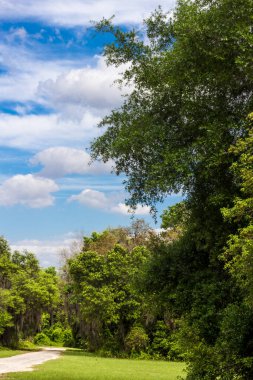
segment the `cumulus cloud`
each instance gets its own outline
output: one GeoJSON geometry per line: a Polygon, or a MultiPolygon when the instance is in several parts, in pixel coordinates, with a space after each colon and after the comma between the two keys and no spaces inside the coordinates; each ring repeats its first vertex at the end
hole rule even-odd
{"type": "Polygon", "coordinates": [[[96,208],[103,209],[107,209],[109,201],[108,199],[104,193],[99,191],[88,189],[84,189],[80,194],[71,196],[68,201],[77,201],[82,204],[85,205],[96,208]]]}
{"type": "Polygon", "coordinates": [[[62,74],[55,80],[49,79],[41,83],[38,88],[38,94],[44,98],[49,104],[62,112],[66,112],[66,106],[68,111],[72,111],[75,115],[77,109],[83,107],[88,107],[93,109],[93,112],[100,114],[105,112],[109,109],[119,106],[122,102],[121,92],[117,86],[112,84],[118,78],[120,72],[124,71],[123,67],[117,69],[107,66],[103,57],[97,57],[97,64],[93,67],[89,66],[79,69],[73,69],[66,73],[62,74]]]}
{"type": "MultiPolygon", "coordinates": [[[[32,100],[35,101],[39,101],[39,97],[37,93],[38,84],[45,81],[49,78],[56,79],[60,73],[68,71],[73,67],[73,62],[65,60],[40,59],[40,57],[36,54],[32,48],[19,43],[14,44],[13,39],[21,38],[25,39],[26,31],[21,28],[13,30],[8,36],[5,41],[0,41],[0,59],[1,63],[7,72],[0,76],[0,86],[1,90],[0,95],[0,101],[19,101],[23,102],[32,100]]],[[[0,8],[1,6],[1,0],[0,1],[0,8]]]]}
{"type": "Polygon", "coordinates": [[[28,206],[34,208],[42,208],[50,206],[54,204],[54,197],[50,194],[59,190],[57,184],[53,180],[45,178],[37,177],[31,174],[27,175],[16,175],[8,179],[3,182],[0,188],[0,205],[7,206],[11,206],[17,204],[28,206]]]}
{"type": "Polygon", "coordinates": [[[73,56],[73,59],[67,59],[67,51],[65,56],[59,55],[51,56],[42,45],[34,45],[15,44],[13,41],[18,38],[25,38],[27,32],[22,28],[18,28],[12,30],[7,36],[4,41],[0,42],[0,62],[7,71],[0,75],[0,101],[25,102],[33,102],[42,106],[46,106],[59,112],[65,117],[71,119],[80,120],[84,112],[84,108],[92,109],[92,112],[103,116],[109,110],[121,104],[122,100],[121,93],[117,86],[112,84],[119,76],[120,72],[124,71],[125,66],[117,69],[112,67],[107,67],[104,57],[98,56],[73,56]],[[43,50],[45,55],[40,55],[43,50]]]}
{"type": "Polygon", "coordinates": [[[144,206],[138,205],[135,211],[132,210],[122,202],[117,202],[115,196],[114,198],[113,193],[110,197],[103,192],[90,189],[85,189],[80,193],[76,195],[72,195],[69,199],[69,201],[77,201],[82,204],[87,206],[97,208],[109,212],[117,213],[121,214],[126,215],[133,213],[136,215],[145,215],[149,214],[150,210],[149,206],[144,206]]]}
{"type": "Polygon", "coordinates": [[[29,115],[19,116],[21,115],[0,114],[1,145],[4,146],[32,150],[37,151],[55,145],[76,145],[83,146],[100,132],[96,126],[101,119],[86,111],[80,123],[75,123],[74,121],[61,119],[58,114],[42,115],[29,115]]]}
{"type": "Polygon", "coordinates": [[[175,6],[176,0],[138,0],[138,2],[131,0],[120,2],[117,0],[71,0],[57,0],[53,1],[47,0],[40,1],[28,0],[21,0],[17,2],[16,0],[0,0],[0,19],[7,19],[11,20],[24,19],[36,19],[41,20],[47,23],[70,26],[83,25],[88,25],[91,20],[98,20],[104,17],[110,17],[115,14],[119,23],[138,23],[151,12],[160,5],[165,9],[169,10],[175,6]]]}
{"type": "MultiPolygon", "coordinates": [[[[54,145],[65,145],[77,147],[77,143],[86,143],[102,132],[96,127],[104,115],[112,108],[119,106],[122,100],[119,89],[112,83],[118,76],[118,71],[106,67],[103,57],[97,57],[97,64],[93,67],[88,66],[81,69],[67,70],[65,74],[56,77],[55,73],[56,67],[53,66],[52,71],[44,69],[43,74],[38,74],[36,70],[40,71],[40,65],[35,65],[35,69],[27,72],[21,69],[21,73],[8,75],[0,78],[2,100],[23,101],[30,100],[37,101],[44,106],[54,109],[55,113],[47,114],[26,114],[29,109],[29,102],[25,106],[17,106],[16,109],[19,115],[14,115],[3,113],[0,116],[1,145],[11,147],[39,150],[54,145]],[[54,79],[39,80],[45,77],[54,79]]],[[[32,61],[28,64],[32,66],[32,61]]]]}
{"type": "Polygon", "coordinates": [[[42,172],[41,170],[40,175],[47,177],[53,178],[62,177],[69,174],[99,174],[109,172],[111,171],[111,163],[104,164],[96,162],[92,165],[90,165],[90,155],[83,150],[65,147],[53,147],[44,150],[36,154],[30,161],[32,165],[42,165],[43,167],[42,172]]]}

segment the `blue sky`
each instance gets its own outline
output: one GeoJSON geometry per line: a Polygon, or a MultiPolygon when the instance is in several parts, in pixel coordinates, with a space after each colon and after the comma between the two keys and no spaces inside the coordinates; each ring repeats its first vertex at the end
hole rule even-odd
{"type": "MultiPolygon", "coordinates": [[[[59,260],[59,250],[66,248],[83,234],[88,234],[94,230],[100,231],[109,226],[129,225],[132,219],[123,200],[127,197],[122,184],[122,179],[111,173],[111,163],[106,164],[96,163],[90,167],[87,149],[92,139],[101,133],[97,126],[102,117],[121,104],[123,93],[112,83],[117,79],[122,68],[107,67],[102,56],[103,48],[110,37],[95,33],[90,20],[98,21],[103,17],[115,16],[115,22],[125,27],[141,27],[141,20],[150,14],[160,4],[166,10],[172,10],[175,0],[160,1],[148,0],[121,2],[110,0],[35,1],[29,0],[0,0],[0,193],[0,234],[8,239],[13,249],[27,249],[35,252],[43,265],[57,264],[59,260]]],[[[139,206],[135,216],[143,218],[153,226],[157,227],[149,214],[149,209],[145,206],[139,206]]],[[[163,208],[180,200],[180,196],[172,196],[166,200],[165,204],[157,206],[160,214],[163,208]]]]}

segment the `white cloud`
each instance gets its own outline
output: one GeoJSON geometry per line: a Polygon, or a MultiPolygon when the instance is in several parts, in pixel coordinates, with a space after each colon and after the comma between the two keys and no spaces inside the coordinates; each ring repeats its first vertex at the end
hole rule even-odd
{"type": "Polygon", "coordinates": [[[131,210],[128,206],[121,202],[118,203],[116,198],[112,193],[110,197],[103,192],[90,189],[86,189],[77,195],[72,195],[69,199],[69,201],[77,201],[80,203],[89,207],[92,207],[109,212],[117,213],[121,214],[126,215],[133,213],[136,215],[147,215],[150,211],[150,207],[146,206],[137,205],[136,211],[131,210]]]}
{"type": "Polygon", "coordinates": [[[59,190],[59,189],[56,183],[50,179],[38,177],[30,174],[26,175],[16,175],[8,179],[3,182],[0,188],[0,205],[7,206],[18,204],[28,206],[34,208],[41,208],[53,205],[54,201],[54,197],[50,194],[59,190]]]}
{"type": "Polygon", "coordinates": [[[4,101],[8,100],[25,102],[30,100],[39,101],[38,95],[36,94],[39,82],[45,81],[49,78],[56,79],[59,74],[70,70],[73,66],[73,62],[66,60],[50,60],[49,58],[46,60],[36,55],[32,47],[29,48],[20,44],[12,44],[13,36],[22,35],[21,29],[10,34],[5,42],[0,43],[0,61],[8,71],[0,76],[0,86],[1,90],[0,95],[0,100],[4,101]]]}
{"type": "Polygon", "coordinates": [[[88,25],[91,20],[99,20],[103,17],[110,17],[115,13],[117,22],[122,23],[138,23],[151,12],[160,5],[166,10],[169,10],[175,6],[176,0],[140,0],[136,1],[132,0],[125,1],[111,0],[71,0],[57,0],[53,1],[49,0],[38,1],[30,0],[7,0],[0,0],[0,19],[7,19],[11,20],[24,19],[35,19],[42,20],[47,23],[70,26],[79,25],[88,25]]]}
{"type": "Polygon", "coordinates": [[[76,111],[80,112],[83,107],[93,109],[96,114],[103,114],[109,110],[120,105],[122,102],[121,92],[114,82],[119,77],[119,73],[125,70],[125,66],[117,69],[107,66],[104,58],[98,56],[97,59],[96,66],[92,67],[88,66],[80,69],[73,69],[68,72],[58,76],[56,80],[48,79],[47,81],[41,82],[38,88],[38,94],[44,98],[46,103],[47,103],[59,110],[66,113],[66,108],[71,111],[70,107],[72,106],[72,113],[76,115],[76,111]]]}
{"type": "Polygon", "coordinates": [[[28,115],[20,116],[1,113],[0,116],[1,144],[3,146],[32,150],[36,151],[55,145],[67,145],[82,146],[95,136],[100,132],[96,126],[101,119],[86,111],[80,123],[69,120],[65,120],[61,118],[57,114],[45,115],[28,115]]]}
{"type": "Polygon", "coordinates": [[[70,115],[74,118],[79,120],[84,111],[84,107],[89,108],[100,115],[102,115],[113,107],[118,106],[122,101],[118,87],[112,83],[118,78],[120,72],[124,71],[125,66],[117,69],[107,66],[103,57],[99,56],[94,56],[90,57],[83,54],[78,57],[74,55],[72,59],[70,58],[66,47],[66,55],[57,55],[57,49],[55,55],[51,55],[44,46],[33,42],[26,44],[15,43],[15,39],[19,38],[22,42],[26,37],[27,33],[24,28],[11,29],[10,33],[3,36],[0,33],[0,62],[7,71],[0,74],[0,101],[34,102],[54,108],[67,116],[70,115]]]}
{"type": "Polygon", "coordinates": [[[13,68],[9,74],[0,78],[0,85],[1,89],[0,100],[24,101],[32,101],[54,109],[57,113],[43,115],[25,114],[32,107],[28,102],[23,106],[17,105],[16,109],[19,115],[12,115],[4,113],[0,114],[1,145],[11,147],[38,150],[55,145],[82,146],[102,132],[96,127],[102,116],[112,108],[119,106],[122,101],[120,90],[112,83],[118,76],[118,71],[106,66],[103,58],[97,57],[95,67],[88,66],[81,69],[66,70],[65,74],[56,75],[56,72],[62,72],[63,68],[53,63],[45,63],[46,68],[42,68],[43,64],[36,62],[33,68],[33,57],[29,56],[23,63],[21,58],[20,71],[13,68]]]}
{"type": "Polygon", "coordinates": [[[112,206],[112,211],[118,213],[125,215],[129,215],[129,214],[133,213],[136,215],[148,215],[150,212],[150,207],[148,206],[137,205],[136,209],[134,211],[130,209],[129,208],[126,204],[122,203],[119,203],[119,204],[113,207],[112,206]]]}
{"type": "Polygon", "coordinates": [[[67,257],[71,255],[71,253],[80,252],[82,244],[82,239],[80,234],[70,233],[63,236],[50,240],[45,240],[27,239],[14,242],[9,245],[13,251],[15,250],[22,251],[26,250],[35,254],[39,260],[41,266],[43,267],[54,266],[58,267],[64,265],[64,256],[67,257]]]}
{"type": "Polygon", "coordinates": [[[42,151],[38,153],[30,160],[31,164],[36,165],[40,164],[44,166],[39,175],[52,178],[62,177],[68,174],[96,174],[107,173],[111,171],[111,163],[104,164],[96,162],[90,166],[90,155],[83,150],[65,147],[53,147],[42,151]]]}
{"type": "Polygon", "coordinates": [[[96,208],[103,209],[107,209],[109,201],[105,194],[102,192],[94,190],[88,189],[84,189],[80,194],[71,196],[69,199],[71,201],[77,201],[84,205],[85,205],[96,208]]]}

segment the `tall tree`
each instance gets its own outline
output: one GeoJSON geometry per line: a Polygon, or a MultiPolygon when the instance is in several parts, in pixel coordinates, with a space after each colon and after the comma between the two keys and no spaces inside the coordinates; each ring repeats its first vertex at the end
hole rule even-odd
{"type": "Polygon", "coordinates": [[[143,35],[134,30],[123,31],[109,20],[102,20],[97,29],[114,34],[115,40],[104,49],[108,64],[119,66],[127,62],[128,68],[123,74],[122,83],[131,84],[132,90],[122,106],[103,119],[100,126],[107,128],[103,134],[93,142],[91,148],[93,157],[104,161],[114,159],[116,174],[124,173],[127,177],[125,184],[130,196],[127,203],[135,207],[139,202],[154,207],[156,203],[172,192],[183,191],[187,197],[183,206],[174,207],[174,213],[167,214],[169,222],[180,221],[183,227],[178,239],[168,245],[159,243],[155,248],[157,255],[148,271],[146,288],[157,293],[169,306],[174,316],[182,318],[186,351],[191,362],[188,379],[200,380],[229,379],[252,379],[252,345],[245,335],[251,331],[250,322],[251,311],[245,308],[238,312],[238,305],[242,305],[244,297],[239,285],[235,283],[230,271],[225,270],[221,256],[231,234],[236,234],[242,223],[238,218],[224,219],[221,209],[232,209],[235,198],[241,196],[241,185],[237,175],[231,169],[231,165],[238,160],[238,155],[229,149],[231,145],[236,145],[237,140],[247,135],[246,117],[253,109],[252,30],[253,0],[179,0],[172,17],[158,9],[151,17],[145,20],[143,35]],[[244,338],[240,343],[240,347],[247,341],[247,350],[233,350],[236,341],[230,331],[235,329],[236,323],[244,338]],[[240,315],[245,317],[245,324],[241,323],[239,328],[240,315]]]}
{"type": "Polygon", "coordinates": [[[198,191],[201,185],[205,197],[215,197],[215,187],[231,188],[231,177],[228,172],[229,164],[226,152],[231,143],[242,133],[242,121],[252,109],[252,69],[249,63],[252,47],[252,0],[239,0],[235,2],[231,0],[200,0],[196,1],[180,0],[171,19],[159,9],[144,23],[147,44],[135,29],[125,32],[105,19],[98,25],[98,29],[113,34],[116,40],[105,48],[105,56],[108,63],[118,66],[123,63],[129,63],[129,67],[122,76],[123,83],[131,83],[133,90],[121,108],[114,111],[101,122],[101,127],[108,127],[103,135],[94,141],[92,145],[93,157],[106,161],[111,158],[115,161],[115,170],[117,174],[123,172],[127,177],[126,187],[130,194],[129,204],[135,205],[139,202],[153,204],[172,191],[185,190],[188,194],[198,191]]]}

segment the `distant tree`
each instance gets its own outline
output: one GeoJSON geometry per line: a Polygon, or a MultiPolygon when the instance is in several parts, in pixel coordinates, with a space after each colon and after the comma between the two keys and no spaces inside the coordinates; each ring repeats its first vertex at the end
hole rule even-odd
{"type": "Polygon", "coordinates": [[[70,280],[66,285],[66,290],[69,306],[69,316],[73,331],[75,337],[81,339],[83,346],[93,351],[103,347],[114,352],[121,351],[124,347],[124,341],[127,333],[134,322],[140,318],[140,306],[142,298],[135,288],[133,283],[133,279],[140,270],[141,265],[147,260],[148,252],[144,247],[135,247],[132,251],[128,251],[119,245],[117,243],[112,250],[105,252],[99,252],[86,250],[69,260],[68,264],[68,268],[70,280]]]}
{"type": "Polygon", "coordinates": [[[83,250],[93,250],[101,254],[105,254],[110,250],[114,248],[115,244],[119,244],[123,247],[127,249],[131,249],[138,245],[146,245],[152,233],[154,233],[148,224],[142,219],[135,219],[129,227],[125,227],[109,228],[104,231],[100,233],[96,232],[93,232],[90,237],[83,237],[83,250]]]}
{"type": "Polygon", "coordinates": [[[0,333],[0,343],[11,346],[17,345],[20,338],[26,338],[32,336],[39,331],[43,312],[53,313],[59,303],[59,291],[57,275],[54,269],[43,270],[39,267],[39,263],[34,254],[26,251],[22,253],[17,251],[11,253],[8,243],[2,237],[0,240],[0,333]]]}

